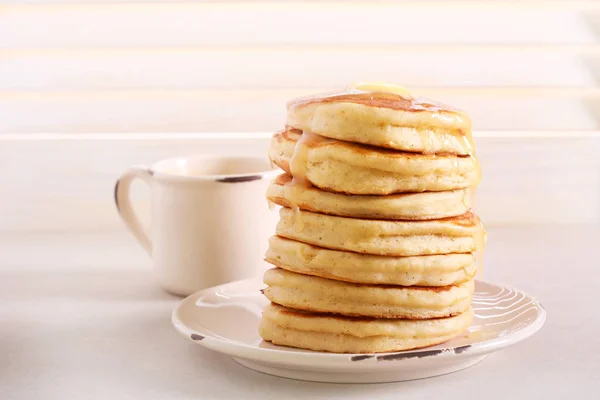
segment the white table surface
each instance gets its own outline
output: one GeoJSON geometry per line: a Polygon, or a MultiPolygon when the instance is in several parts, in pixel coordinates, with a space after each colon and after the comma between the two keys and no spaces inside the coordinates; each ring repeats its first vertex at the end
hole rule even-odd
{"type": "Polygon", "coordinates": [[[600,393],[600,318],[598,311],[600,288],[600,267],[596,253],[600,245],[600,228],[574,226],[490,229],[485,262],[484,279],[513,285],[537,297],[548,310],[546,326],[531,339],[491,356],[475,367],[450,375],[404,383],[362,385],[311,383],[277,378],[246,369],[227,357],[207,350],[184,339],[170,325],[170,314],[179,299],[164,293],[153,284],[148,258],[127,234],[0,234],[0,399],[86,399],[262,399],[430,399],[442,396],[446,399],[482,398],[487,399],[593,399],[600,393]]]}

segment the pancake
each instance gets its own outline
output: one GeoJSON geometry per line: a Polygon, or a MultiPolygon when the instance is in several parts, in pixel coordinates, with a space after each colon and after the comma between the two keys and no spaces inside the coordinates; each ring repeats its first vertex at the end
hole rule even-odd
{"type": "Polygon", "coordinates": [[[272,181],[267,191],[266,196],[271,202],[288,208],[299,207],[300,209],[334,215],[361,218],[384,219],[419,220],[437,219],[461,215],[467,212],[471,207],[471,193],[469,189],[460,189],[451,191],[396,194],[386,196],[364,195],[349,195],[321,190],[311,185],[301,185],[294,181],[290,175],[283,174],[272,181]]]}
{"type": "Polygon", "coordinates": [[[469,308],[474,286],[472,280],[456,286],[434,287],[409,287],[386,285],[364,285],[344,282],[291,272],[278,268],[265,271],[264,282],[268,287],[262,291],[270,301],[293,309],[317,312],[333,313],[348,316],[365,316],[379,318],[393,318],[422,319],[446,317],[460,314],[469,308]]]}
{"type": "Polygon", "coordinates": [[[476,186],[480,180],[480,168],[477,159],[473,156],[439,155],[428,155],[396,151],[325,138],[314,134],[289,129],[275,134],[270,143],[269,156],[274,163],[294,177],[328,191],[362,195],[385,195],[402,192],[445,191],[476,186]]]}
{"type": "Polygon", "coordinates": [[[351,252],[332,250],[314,246],[277,236],[272,236],[269,242],[269,247],[266,254],[266,261],[276,266],[289,271],[331,279],[355,283],[412,286],[446,286],[465,282],[473,278],[477,270],[475,255],[471,253],[404,257],[368,255],[351,252]]]}
{"type": "Polygon", "coordinates": [[[282,208],[276,230],[277,235],[309,244],[330,249],[350,251],[359,253],[394,256],[409,256],[456,253],[470,253],[483,248],[483,229],[478,218],[473,214],[467,213],[462,216],[430,221],[396,221],[361,219],[333,216],[305,211],[293,211],[288,208],[282,208]]]}
{"type": "Polygon", "coordinates": [[[314,133],[330,138],[405,151],[433,154],[442,153],[465,155],[471,154],[474,149],[471,133],[471,121],[467,114],[446,105],[431,100],[413,97],[406,92],[390,92],[386,87],[370,86],[362,90],[352,89],[336,93],[306,97],[288,102],[286,125],[300,130],[314,133]]]}
{"type": "Polygon", "coordinates": [[[294,129],[286,129],[275,133],[271,139],[268,154],[271,161],[289,174],[291,174],[290,162],[294,152],[296,143],[302,136],[302,131],[294,129]]]}
{"type": "Polygon", "coordinates": [[[259,329],[260,337],[275,344],[313,350],[340,353],[374,353],[407,350],[443,343],[459,335],[469,327],[473,318],[473,312],[470,308],[463,313],[453,317],[427,320],[400,320],[361,318],[351,318],[333,315],[309,313],[283,307],[272,303],[265,308],[259,329]]]}

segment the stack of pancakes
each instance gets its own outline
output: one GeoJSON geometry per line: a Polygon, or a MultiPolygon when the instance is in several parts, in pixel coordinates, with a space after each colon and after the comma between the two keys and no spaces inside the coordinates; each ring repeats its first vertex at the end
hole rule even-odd
{"type": "Polygon", "coordinates": [[[264,312],[260,327],[262,339],[278,344],[320,351],[355,353],[398,351],[441,343],[461,333],[471,324],[473,313],[470,305],[474,287],[473,280],[477,270],[476,252],[483,250],[483,228],[471,209],[473,188],[480,182],[480,168],[474,153],[469,116],[443,104],[415,98],[399,87],[363,85],[343,92],[297,99],[288,104],[287,128],[273,136],[269,152],[270,159],[286,172],[269,186],[266,198],[282,207],[275,235],[271,239],[265,260],[277,267],[266,272],[264,294],[272,303],[264,312]]]}

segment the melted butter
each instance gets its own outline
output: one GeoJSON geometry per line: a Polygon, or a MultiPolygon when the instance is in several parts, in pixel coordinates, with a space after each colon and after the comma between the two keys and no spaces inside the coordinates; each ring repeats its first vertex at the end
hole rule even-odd
{"type": "MultiPolygon", "coordinates": [[[[308,132],[304,132],[297,141],[294,148],[294,151],[289,163],[292,176],[292,182],[298,185],[309,186],[310,184],[307,178],[308,159],[309,147],[318,136],[308,132]]],[[[291,182],[285,185],[291,185],[291,182]]]]}
{"type": "Polygon", "coordinates": [[[466,188],[466,192],[464,194],[462,198],[462,203],[465,208],[467,212],[472,210],[474,202],[474,197],[475,189],[472,187],[468,187],[470,188],[466,188]]]}
{"type": "Polygon", "coordinates": [[[397,85],[386,83],[360,82],[359,83],[353,84],[352,88],[356,90],[368,92],[379,92],[396,94],[401,96],[405,98],[412,98],[412,94],[405,87],[397,85]]]}
{"type": "Polygon", "coordinates": [[[294,178],[284,186],[284,193],[285,197],[288,202],[293,213],[294,224],[294,228],[296,232],[301,232],[304,228],[304,223],[300,214],[299,200],[298,199],[299,195],[298,192],[302,190],[300,182],[302,181],[294,178]]]}
{"type": "Polygon", "coordinates": [[[432,151],[427,152],[426,149],[433,149],[435,142],[435,134],[432,130],[426,129],[421,130],[416,130],[420,143],[422,149],[424,154],[432,154],[432,151]]]}
{"type": "Polygon", "coordinates": [[[268,200],[268,206],[270,211],[274,211],[276,205],[272,201],[268,200]]]}
{"type": "Polygon", "coordinates": [[[464,141],[464,145],[468,150],[468,154],[471,156],[476,157],[475,146],[472,136],[472,132],[468,131],[461,136],[463,141],[464,141]]]}
{"type": "Polygon", "coordinates": [[[286,199],[289,203],[294,215],[294,228],[297,232],[301,232],[304,228],[304,223],[301,216],[299,204],[300,200],[300,195],[302,191],[313,186],[307,178],[308,158],[310,147],[318,144],[328,139],[307,131],[304,131],[295,145],[294,152],[290,161],[290,171],[292,175],[292,180],[284,185],[284,194],[286,199]]]}

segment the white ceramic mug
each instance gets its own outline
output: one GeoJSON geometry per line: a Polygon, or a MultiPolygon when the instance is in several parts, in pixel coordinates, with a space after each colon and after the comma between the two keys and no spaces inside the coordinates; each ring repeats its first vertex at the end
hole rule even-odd
{"type": "Polygon", "coordinates": [[[162,288],[169,292],[180,295],[188,295],[201,289],[236,280],[259,276],[268,268],[263,260],[269,237],[274,233],[277,214],[269,208],[265,195],[268,184],[281,171],[272,169],[267,158],[192,156],[163,160],[149,167],[143,166],[132,167],[122,174],[115,187],[115,200],[118,211],[130,230],[142,246],[152,257],[157,277],[162,288]],[[130,196],[130,185],[135,178],[140,178],[152,188],[152,228],[150,234],[145,233],[132,207],[130,196]]]}

